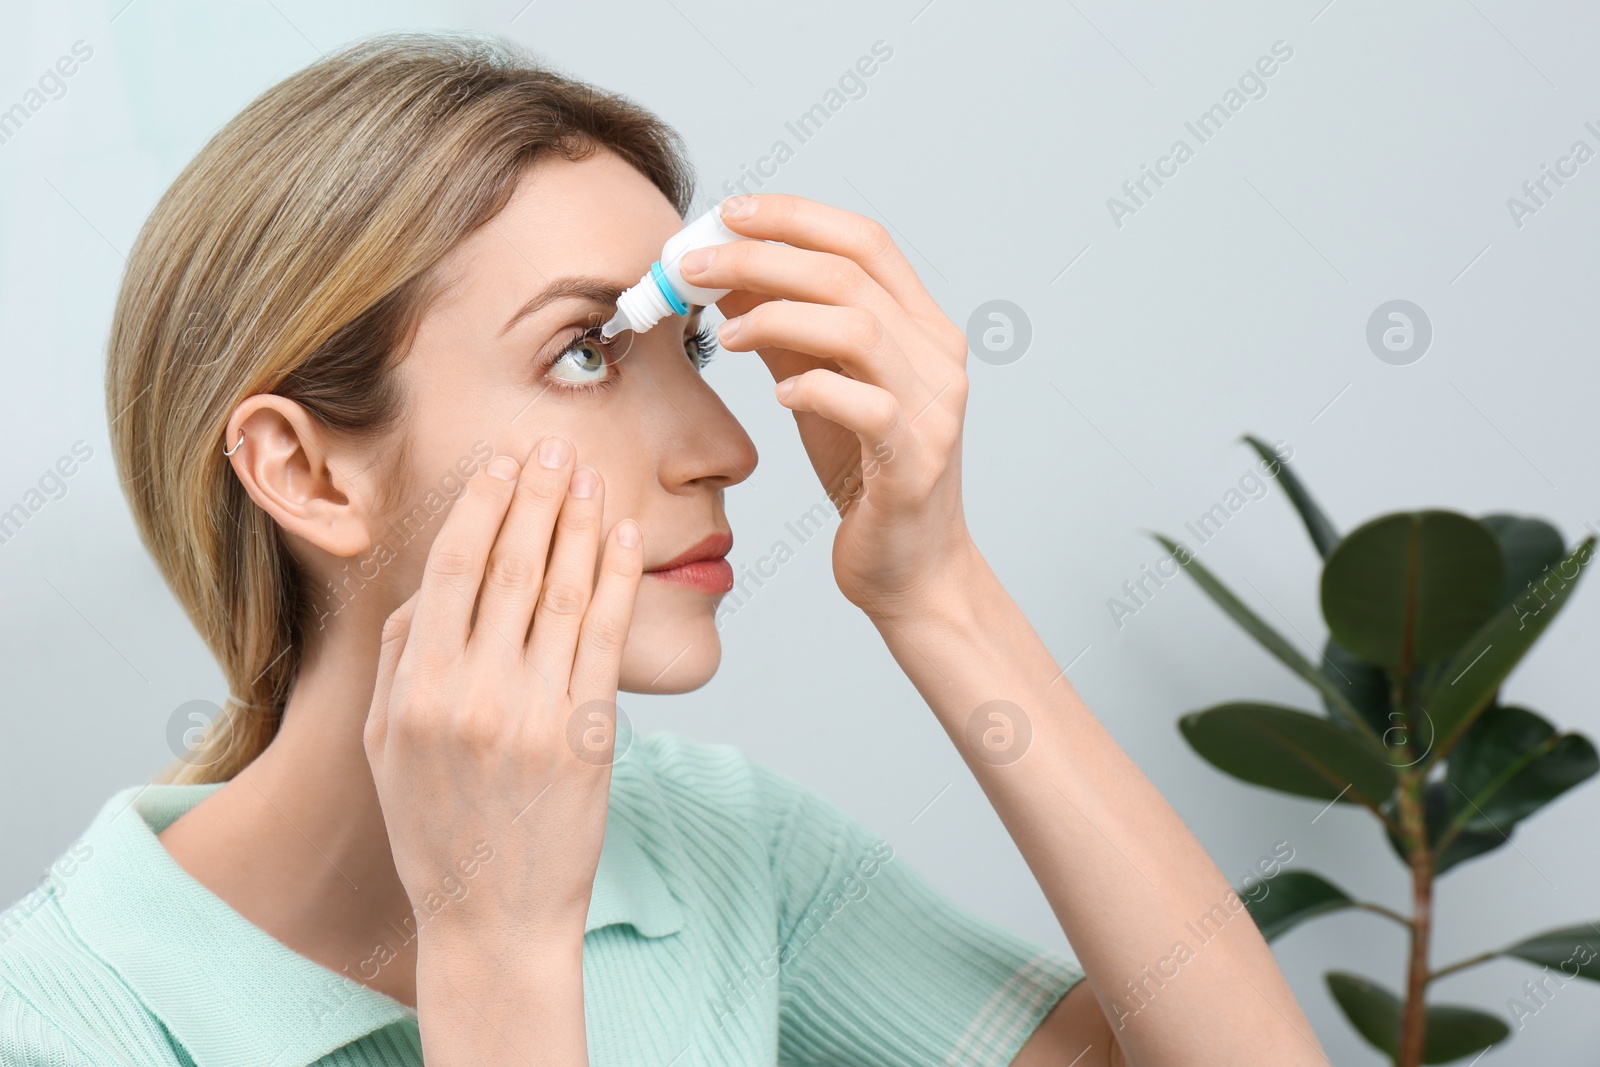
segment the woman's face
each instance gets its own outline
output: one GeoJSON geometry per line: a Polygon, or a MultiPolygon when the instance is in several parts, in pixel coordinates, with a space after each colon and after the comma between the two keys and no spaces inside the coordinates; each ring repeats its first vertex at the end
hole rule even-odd
{"type": "MultiPolygon", "coordinates": [[[[481,444],[530,464],[538,442],[554,432],[574,443],[577,464],[593,467],[604,481],[603,527],[631,516],[643,530],[644,567],[656,567],[715,534],[730,534],[722,490],[750,475],[758,459],[754,443],[701,376],[695,340],[701,309],[663,319],[647,332],[615,337],[610,349],[578,335],[612,317],[616,293],[636,283],[683,222],[660,190],[616,154],[603,149],[580,163],[551,156],[529,169],[505,210],[455,248],[441,265],[445,289],[425,315],[400,373],[410,401],[411,484],[398,507],[404,515],[468,462],[474,470],[489,454],[481,444]],[[612,295],[566,295],[536,303],[546,288],[577,277],[612,290],[612,295]]],[[[721,654],[713,613],[723,594],[645,574],[641,581],[618,684],[626,691],[679,692],[699,687],[713,675],[721,654]]],[[[430,543],[448,512],[442,510],[403,553],[406,589],[415,588],[430,543]]]]}

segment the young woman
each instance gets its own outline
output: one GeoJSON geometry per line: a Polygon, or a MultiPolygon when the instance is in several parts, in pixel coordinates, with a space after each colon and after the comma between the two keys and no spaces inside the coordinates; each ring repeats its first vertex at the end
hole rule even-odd
{"type": "Polygon", "coordinates": [[[966,343],[877,222],[794,195],[737,196],[723,207],[730,228],[753,238],[684,259],[686,278],[729,293],[716,342],[764,360],[839,517],[832,562],[841,593],[869,617],[985,790],[1039,882],[1080,962],[1057,957],[953,905],[843,811],[732,750],[662,734],[639,740],[615,712],[616,692],[685,692],[705,684],[720,660],[714,609],[731,583],[723,495],[756,465],[753,443],[698,373],[714,342],[697,309],[603,343],[597,329],[685,219],[691,182],[677,137],[638,105],[543,69],[497,43],[396,35],[365,41],[274,86],[216,134],[160,200],[131,255],[109,341],[107,412],[120,474],[142,537],[230,681],[226,713],[166,780],[117,793],[37,893],[0,921],[0,1061],[6,1064],[383,1065],[578,1064],[1295,1064],[1324,1062],[1310,1028],[1237,896],[1171,808],[1098,724],[969,538],[960,491],[966,343]]]}

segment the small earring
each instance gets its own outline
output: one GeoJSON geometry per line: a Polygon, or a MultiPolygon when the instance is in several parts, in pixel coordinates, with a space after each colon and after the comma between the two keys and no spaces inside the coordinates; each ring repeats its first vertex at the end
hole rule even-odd
{"type": "Polygon", "coordinates": [[[226,449],[223,451],[223,455],[230,456],[241,446],[245,438],[245,433],[241,428],[241,435],[239,440],[232,449],[226,449]]]}

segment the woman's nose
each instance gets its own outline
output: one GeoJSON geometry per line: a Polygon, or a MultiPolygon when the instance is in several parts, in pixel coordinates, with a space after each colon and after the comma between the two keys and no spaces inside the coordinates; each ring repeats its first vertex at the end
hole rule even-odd
{"type": "Polygon", "coordinates": [[[701,481],[719,490],[738,483],[749,477],[760,460],[754,441],[710,386],[692,368],[689,372],[693,377],[684,388],[675,391],[667,398],[677,410],[678,418],[672,421],[664,446],[661,464],[661,478],[668,488],[701,481]]]}

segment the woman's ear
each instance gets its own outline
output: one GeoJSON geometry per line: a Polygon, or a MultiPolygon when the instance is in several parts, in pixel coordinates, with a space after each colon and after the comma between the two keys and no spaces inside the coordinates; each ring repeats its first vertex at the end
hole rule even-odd
{"type": "Polygon", "coordinates": [[[240,402],[225,428],[233,470],[250,497],[290,534],[337,557],[352,557],[373,545],[371,505],[377,488],[354,476],[359,470],[371,468],[338,447],[330,434],[297,402],[272,394],[255,394],[240,402]]]}

